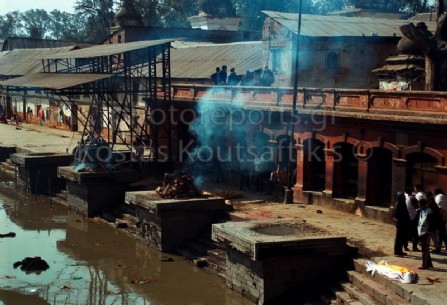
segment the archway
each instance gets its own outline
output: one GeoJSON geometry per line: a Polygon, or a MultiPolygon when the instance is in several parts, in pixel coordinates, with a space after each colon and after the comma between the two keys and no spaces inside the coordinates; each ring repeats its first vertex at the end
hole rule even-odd
{"type": "Polygon", "coordinates": [[[265,149],[269,147],[269,143],[270,137],[265,133],[261,131],[256,131],[258,132],[253,133],[252,140],[252,145],[255,150],[255,152],[260,153],[262,153],[265,149]]]}
{"type": "Polygon", "coordinates": [[[347,143],[338,143],[334,145],[334,149],[333,192],[333,197],[337,197],[353,199],[357,197],[358,191],[358,160],[355,155],[356,151],[354,145],[347,143]]]}
{"type": "Polygon", "coordinates": [[[324,149],[324,144],[320,141],[316,139],[308,139],[303,142],[303,184],[303,190],[319,191],[323,191],[325,187],[326,169],[326,165],[324,149]]]}
{"type": "Polygon", "coordinates": [[[389,206],[391,202],[392,194],[392,162],[393,155],[391,151],[385,148],[379,147],[374,147],[376,148],[368,149],[367,154],[369,156],[368,163],[367,183],[366,204],[370,205],[389,206]]]}
{"type": "Polygon", "coordinates": [[[425,191],[429,190],[432,191],[439,186],[439,173],[436,169],[437,161],[434,157],[424,153],[412,153],[407,155],[406,181],[405,182],[406,187],[412,187],[417,184],[421,184],[425,191]]]}

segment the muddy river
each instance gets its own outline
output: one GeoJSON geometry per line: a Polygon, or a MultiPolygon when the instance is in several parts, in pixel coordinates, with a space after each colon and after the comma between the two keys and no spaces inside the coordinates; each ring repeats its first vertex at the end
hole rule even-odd
{"type": "Polygon", "coordinates": [[[196,268],[192,264],[181,257],[164,254],[124,234],[105,224],[93,222],[67,210],[64,206],[51,204],[48,198],[44,197],[25,196],[15,191],[13,184],[8,178],[0,174],[0,234],[15,232],[16,237],[0,238],[0,304],[13,305],[41,304],[118,305],[149,304],[154,305],[230,305],[253,304],[225,288],[224,282],[216,276],[196,268]],[[28,257],[41,257],[50,265],[48,270],[38,273],[27,273],[18,268],[13,268],[14,263],[28,257]]]}

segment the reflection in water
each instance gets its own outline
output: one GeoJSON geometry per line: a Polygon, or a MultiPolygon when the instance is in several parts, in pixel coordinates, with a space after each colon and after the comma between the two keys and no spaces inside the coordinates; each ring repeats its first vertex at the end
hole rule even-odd
{"type": "Polygon", "coordinates": [[[180,257],[172,256],[174,262],[162,262],[162,254],[142,243],[106,225],[89,220],[68,211],[63,207],[54,205],[51,207],[47,198],[27,198],[17,194],[10,188],[0,185],[0,233],[15,232],[17,237],[0,239],[0,304],[39,304],[136,305],[145,304],[156,305],[160,304],[173,305],[229,305],[252,304],[226,289],[223,282],[216,277],[197,269],[180,257]],[[40,274],[27,274],[19,269],[13,269],[13,263],[27,257],[41,256],[51,267],[40,274]]]}

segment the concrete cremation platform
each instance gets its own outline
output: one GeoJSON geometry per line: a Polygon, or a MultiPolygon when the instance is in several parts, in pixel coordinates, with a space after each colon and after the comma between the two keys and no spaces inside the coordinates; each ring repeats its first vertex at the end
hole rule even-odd
{"type": "Polygon", "coordinates": [[[51,192],[58,190],[64,187],[64,181],[58,178],[57,173],[57,168],[60,166],[65,166],[71,164],[73,161],[73,154],[53,153],[14,153],[9,156],[12,162],[17,165],[18,171],[18,176],[25,184],[26,189],[30,191],[32,194],[48,193],[51,188],[51,192]]]}
{"type": "Polygon", "coordinates": [[[17,152],[17,150],[16,146],[4,145],[0,145],[0,162],[4,162],[11,157],[10,156],[10,155],[17,152]]]}
{"type": "Polygon", "coordinates": [[[233,209],[231,206],[226,204],[224,199],[220,197],[204,197],[173,199],[165,199],[160,197],[156,191],[139,191],[137,192],[126,192],[125,199],[125,203],[135,206],[136,214],[140,223],[139,232],[144,240],[164,252],[171,252],[178,246],[187,241],[194,238],[204,230],[211,230],[211,225],[219,217],[222,212],[233,209]]]}
{"type": "Polygon", "coordinates": [[[83,215],[90,217],[97,216],[104,208],[112,208],[124,202],[124,195],[130,184],[138,179],[138,172],[130,168],[114,169],[105,169],[93,171],[78,171],[72,166],[67,166],[63,167],[59,167],[57,173],[58,177],[65,179],[67,187],[67,197],[70,209],[83,215]]]}
{"type": "Polygon", "coordinates": [[[291,290],[299,294],[300,287],[308,287],[313,281],[318,286],[333,276],[337,277],[345,271],[348,254],[348,248],[346,244],[346,238],[332,235],[325,231],[312,226],[301,220],[291,219],[281,219],[277,220],[264,220],[241,222],[229,222],[222,224],[212,224],[212,239],[226,248],[227,253],[226,268],[226,281],[228,287],[239,293],[257,304],[273,304],[276,298],[291,290]]]}

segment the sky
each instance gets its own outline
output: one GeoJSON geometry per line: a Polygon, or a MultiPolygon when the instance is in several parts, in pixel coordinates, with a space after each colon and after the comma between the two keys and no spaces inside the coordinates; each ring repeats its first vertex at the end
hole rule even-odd
{"type": "MultiPolygon", "coordinates": [[[[32,9],[44,9],[49,12],[55,9],[68,12],[73,13],[73,7],[76,0],[0,0],[0,15],[4,15],[9,12],[17,10],[23,12],[32,9]]],[[[434,3],[436,0],[430,0],[429,3],[434,3]]]]}
{"type": "Polygon", "coordinates": [[[76,0],[0,0],[0,15],[4,15],[7,13],[17,10],[23,12],[32,9],[43,9],[49,12],[55,9],[68,12],[73,13],[73,7],[76,0]]]}

